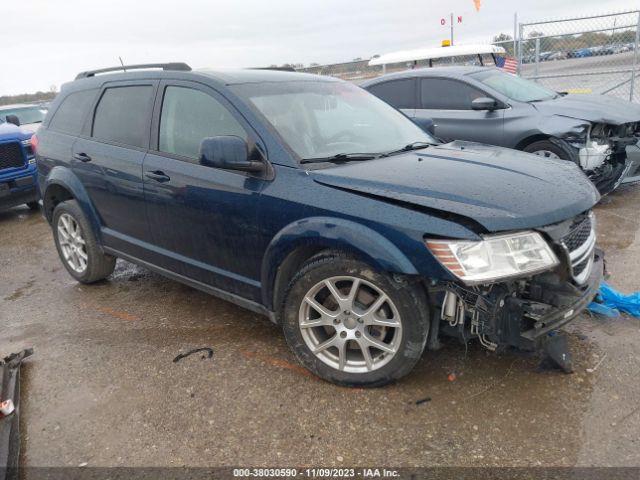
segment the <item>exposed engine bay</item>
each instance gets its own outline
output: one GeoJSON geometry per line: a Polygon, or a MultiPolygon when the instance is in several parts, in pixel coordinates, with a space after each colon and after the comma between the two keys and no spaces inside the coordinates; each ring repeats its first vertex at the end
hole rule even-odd
{"type": "Polygon", "coordinates": [[[640,140],[640,122],[633,122],[620,125],[614,125],[602,123],[596,123],[585,126],[584,132],[578,138],[567,138],[566,140],[576,153],[577,162],[589,177],[599,188],[602,193],[608,193],[615,189],[634,165],[627,157],[626,147],[637,145],[640,140]]]}

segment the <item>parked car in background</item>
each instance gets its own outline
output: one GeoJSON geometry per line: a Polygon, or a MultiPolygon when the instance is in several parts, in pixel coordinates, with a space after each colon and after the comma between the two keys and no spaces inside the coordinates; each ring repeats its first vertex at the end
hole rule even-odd
{"type": "Polygon", "coordinates": [[[582,48],[584,49],[579,49],[572,52],[571,57],[575,58],[579,58],[590,57],[594,55],[591,49],[587,48],[582,48]]]}
{"type": "Polygon", "coordinates": [[[603,255],[595,246],[595,225],[590,212],[600,195],[575,165],[546,157],[532,163],[524,153],[463,142],[442,145],[393,108],[357,86],[329,77],[278,71],[253,70],[192,72],[186,64],[167,64],[154,71],[147,65],[80,73],[77,80],[64,86],[38,133],[37,161],[44,207],[62,263],[75,280],[89,284],[109,276],[118,256],[269,317],[282,326],[287,342],[301,363],[322,378],[345,385],[383,385],[408,373],[427,349],[437,349],[443,334],[465,341],[476,339],[489,350],[535,350],[545,345],[549,332],[569,322],[594,298],[603,274],[603,255]]]}
{"type": "MultiPolygon", "coordinates": [[[[539,60],[540,62],[547,61],[549,58],[551,56],[555,53],[551,51],[546,51],[544,52],[540,52],[539,55],[539,60]]],[[[533,60],[535,63],[535,56],[534,54],[534,60],[533,60]]]]}
{"type": "Polygon", "coordinates": [[[446,140],[459,139],[508,147],[550,158],[556,158],[570,161],[581,167],[602,194],[612,192],[622,181],[640,180],[640,106],[620,99],[598,95],[567,95],[553,91],[533,82],[495,68],[465,67],[444,67],[406,71],[379,77],[363,83],[362,87],[401,110],[419,124],[425,118],[434,119],[436,136],[446,140]]]}
{"type": "Polygon", "coordinates": [[[546,57],[547,62],[548,61],[563,60],[569,58],[567,52],[562,51],[558,51],[552,53],[546,57]]]}
{"type": "Polygon", "coordinates": [[[32,134],[10,123],[0,123],[0,210],[23,204],[27,204],[32,209],[38,209],[38,195],[36,179],[36,166],[31,141],[32,134]]]}
{"type": "Polygon", "coordinates": [[[48,106],[43,104],[34,105],[26,104],[16,104],[12,105],[0,106],[0,123],[11,123],[24,129],[32,132],[36,131],[44,119],[48,109],[48,106]]]}

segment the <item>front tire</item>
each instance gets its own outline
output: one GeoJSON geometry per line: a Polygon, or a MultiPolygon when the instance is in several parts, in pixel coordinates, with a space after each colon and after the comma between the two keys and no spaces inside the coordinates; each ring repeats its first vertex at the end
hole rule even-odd
{"type": "MultiPolygon", "coordinates": [[[[621,182],[621,178],[624,174],[626,170],[624,164],[619,164],[609,168],[605,176],[597,172],[597,169],[590,173],[585,172],[602,196],[612,192],[621,182]]],[[[562,146],[547,140],[542,140],[526,146],[522,151],[549,158],[553,158],[577,162],[574,152],[570,151],[568,147],[562,146]]]]}
{"type": "Polygon", "coordinates": [[[40,209],[40,205],[38,201],[27,202],[26,204],[30,210],[35,211],[39,210],[40,209]]]}
{"type": "Polygon", "coordinates": [[[420,358],[425,346],[429,329],[429,312],[424,293],[420,288],[386,274],[374,271],[369,265],[339,252],[321,253],[310,259],[290,282],[281,311],[282,326],[287,342],[299,361],[309,370],[323,379],[340,385],[373,387],[381,386],[396,380],[410,372],[420,358]]]}
{"type": "Polygon", "coordinates": [[[575,155],[569,149],[547,140],[542,140],[530,144],[523,148],[523,151],[548,158],[553,158],[565,160],[575,161],[575,155]]]}
{"type": "Polygon", "coordinates": [[[53,235],[58,253],[64,266],[71,276],[81,283],[88,284],[102,280],[111,274],[115,267],[116,258],[103,253],[99,247],[89,223],[75,199],[59,203],[54,209],[52,221],[53,235]]]}

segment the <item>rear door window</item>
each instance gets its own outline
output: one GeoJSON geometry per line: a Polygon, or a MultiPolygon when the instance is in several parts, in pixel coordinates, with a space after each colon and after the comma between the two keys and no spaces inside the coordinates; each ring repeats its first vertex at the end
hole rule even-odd
{"type": "Polygon", "coordinates": [[[55,131],[76,136],[80,134],[89,110],[97,93],[97,89],[92,89],[71,93],[64,99],[56,111],[49,123],[48,128],[55,131]]]}
{"type": "Polygon", "coordinates": [[[412,77],[408,79],[402,79],[385,82],[371,86],[368,90],[375,95],[396,108],[403,109],[412,109],[416,108],[415,101],[415,81],[412,77]]]}
{"type": "Polygon", "coordinates": [[[94,119],[92,136],[96,139],[119,144],[142,148],[146,148],[150,126],[150,117],[153,99],[154,87],[150,85],[137,85],[133,86],[122,86],[106,88],[96,108],[94,119]]]}
{"type": "Polygon", "coordinates": [[[226,107],[212,96],[202,91],[186,87],[168,86],[165,91],[160,118],[159,145],[159,151],[177,155],[191,159],[197,160],[201,143],[204,138],[218,136],[236,136],[247,140],[247,133],[226,107]]]}
{"type": "Polygon", "coordinates": [[[459,110],[471,110],[471,103],[475,98],[484,97],[488,95],[465,83],[459,81],[441,78],[424,78],[420,80],[420,97],[422,109],[459,110]]]}

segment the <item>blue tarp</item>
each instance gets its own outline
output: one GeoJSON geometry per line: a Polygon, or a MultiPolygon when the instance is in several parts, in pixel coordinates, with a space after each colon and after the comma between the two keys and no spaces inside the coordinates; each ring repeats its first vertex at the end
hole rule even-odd
{"type": "Polygon", "coordinates": [[[615,317],[619,316],[619,312],[624,312],[635,317],[640,318],[640,291],[629,295],[625,295],[614,289],[605,282],[602,282],[596,300],[588,306],[589,311],[594,313],[611,317],[615,317]]]}

